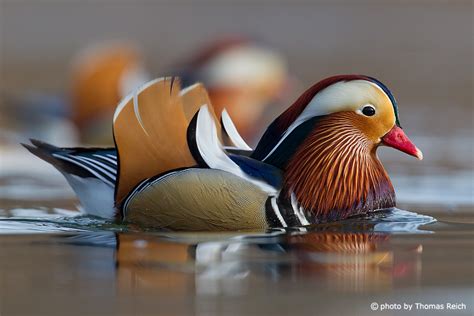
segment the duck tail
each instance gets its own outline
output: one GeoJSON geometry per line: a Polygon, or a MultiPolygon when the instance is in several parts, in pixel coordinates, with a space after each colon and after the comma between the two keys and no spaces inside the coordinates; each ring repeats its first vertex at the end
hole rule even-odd
{"type": "Polygon", "coordinates": [[[27,149],[31,153],[49,163],[61,172],[68,172],[69,164],[66,163],[54,157],[54,153],[62,152],[62,148],[58,147],[42,141],[34,139],[30,139],[31,144],[20,143],[21,145],[27,149]]]}
{"type": "Polygon", "coordinates": [[[78,197],[84,211],[88,214],[108,218],[114,218],[116,211],[114,205],[113,197],[115,184],[117,163],[115,150],[106,148],[62,148],[34,139],[30,139],[31,144],[22,144],[25,148],[33,154],[54,166],[57,170],[61,172],[78,197]]]}
{"type": "Polygon", "coordinates": [[[51,164],[59,171],[64,174],[69,174],[78,176],[84,178],[96,178],[102,181],[111,187],[115,187],[116,172],[117,166],[115,149],[111,148],[61,148],[39,140],[34,139],[30,139],[31,145],[22,143],[22,146],[33,154],[51,164]]]}

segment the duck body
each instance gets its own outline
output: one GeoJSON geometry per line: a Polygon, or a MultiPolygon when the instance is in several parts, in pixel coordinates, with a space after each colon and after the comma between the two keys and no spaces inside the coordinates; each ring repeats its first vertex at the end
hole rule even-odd
{"type": "Polygon", "coordinates": [[[163,227],[175,230],[196,230],[200,231],[215,230],[259,230],[269,228],[265,218],[265,210],[264,206],[268,195],[256,185],[228,172],[214,169],[192,168],[188,168],[168,173],[155,179],[143,182],[138,190],[126,200],[123,208],[124,212],[123,217],[132,222],[149,227],[163,227]]]}
{"type": "Polygon", "coordinates": [[[193,231],[226,230],[259,230],[275,227],[303,226],[342,219],[352,216],[395,206],[395,194],[387,174],[374,152],[381,142],[421,158],[421,152],[408,140],[399,127],[396,103],[386,87],[366,76],[340,76],[326,79],[312,87],[271,124],[254,151],[245,144],[226,112],[218,120],[203,85],[197,84],[182,90],[178,78],[161,78],[148,83],[128,96],[119,104],[115,113],[113,125],[116,148],[98,149],[63,149],[33,140],[33,146],[25,145],[31,152],[51,163],[62,172],[77,194],[86,211],[94,215],[125,221],[152,228],[193,231]]]}

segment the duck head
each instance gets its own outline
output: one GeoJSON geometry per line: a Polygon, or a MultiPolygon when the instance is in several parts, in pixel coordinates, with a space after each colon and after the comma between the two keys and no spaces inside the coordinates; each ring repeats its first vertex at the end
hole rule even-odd
{"type": "Polygon", "coordinates": [[[309,88],[283,113],[269,126],[253,154],[253,158],[258,159],[281,168],[284,174],[284,183],[279,199],[303,208],[307,214],[321,221],[341,219],[379,209],[395,207],[395,193],[389,178],[377,156],[376,151],[379,146],[385,145],[422,159],[422,152],[408,139],[399,123],[397,103],[388,88],[379,81],[371,77],[359,75],[341,75],[325,79],[309,88]]]}

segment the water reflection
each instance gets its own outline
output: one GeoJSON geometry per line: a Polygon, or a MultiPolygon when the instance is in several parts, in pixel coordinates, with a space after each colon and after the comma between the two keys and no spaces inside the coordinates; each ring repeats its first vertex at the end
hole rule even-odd
{"type": "Polygon", "coordinates": [[[415,242],[405,245],[392,241],[399,234],[412,234],[430,233],[429,229],[436,220],[432,217],[396,209],[353,218],[339,222],[287,230],[276,230],[265,233],[180,233],[158,232],[131,232],[132,228],[85,216],[68,216],[60,210],[48,211],[25,209],[9,209],[0,220],[0,227],[9,228],[10,232],[32,231],[45,233],[75,231],[74,235],[56,237],[74,253],[81,250],[73,250],[80,246],[109,248],[115,250],[108,266],[116,266],[114,282],[119,293],[147,293],[151,291],[164,291],[169,294],[216,295],[239,295],[251,292],[253,287],[263,283],[286,284],[305,284],[313,289],[357,292],[392,288],[396,282],[413,286],[417,284],[421,273],[420,255],[423,249],[421,243],[415,242]]]}
{"type": "MultiPolygon", "coordinates": [[[[359,314],[364,316],[371,301],[429,301],[437,288],[440,299],[452,298],[466,302],[472,282],[472,248],[473,226],[469,224],[437,222],[432,224],[432,218],[395,211],[370,218],[355,218],[342,223],[316,226],[307,232],[296,230],[288,232],[277,231],[257,234],[243,233],[212,233],[127,232],[127,227],[117,227],[82,217],[55,219],[56,228],[44,228],[55,234],[5,235],[0,239],[0,268],[2,311],[15,311],[19,314],[32,314],[31,306],[51,306],[67,315],[73,308],[83,314],[156,314],[157,309],[167,315],[179,314],[210,315],[228,314],[243,315],[262,310],[262,314],[291,314],[296,303],[309,316],[315,308],[324,315],[351,313],[354,306],[359,308],[359,314]],[[383,231],[378,224],[397,223],[396,230],[383,231]],[[60,232],[56,229],[67,226],[89,230],[60,232]],[[406,232],[417,220],[426,224],[413,231],[406,232]],[[24,305],[24,296],[30,297],[31,304],[24,305]],[[91,304],[82,304],[86,299],[91,304]],[[338,301],[347,302],[339,306],[338,301]]],[[[1,222],[18,223],[17,230],[23,224],[34,225],[33,219],[19,218],[23,211],[1,222]]],[[[37,226],[48,221],[48,217],[36,218],[37,226]]]]}
{"type": "Polygon", "coordinates": [[[320,288],[349,291],[360,291],[391,288],[394,282],[415,283],[421,273],[419,261],[422,250],[422,245],[411,245],[407,247],[394,247],[390,240],[390,235],[379,233],[357,233],[314,232],[302,234],[283,234],[277,237],[253,236],[230,237],[227,241],[212,241],[190,244],[184,239],[167,238],[136,234],[117,234],[116,263],[119,289],[127,291],[144,291],[151,288],[183,293],[194,291],[198,295],[215,295],[219,294],[234,295],[248,292],[253,285],[263,282],[309,282],[316,288],[320,288]]]}

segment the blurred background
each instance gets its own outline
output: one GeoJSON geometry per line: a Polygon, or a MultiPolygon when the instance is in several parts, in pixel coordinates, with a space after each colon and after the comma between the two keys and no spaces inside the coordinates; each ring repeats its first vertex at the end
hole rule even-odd
{"type": "Polygon", "coordinates": [[[1,174],[10,176],[20,169],[33,173],[50,168],[21,149],[17,144],[31,136],[65,146],[81,144],[110,144],[110,120],[113,109],[123,94],[148,79],[166,75],[181,75],[187,82],[204,81],[210,88],[214,102],[227,106],[242,133],[251,145],[255,144],[266,125],[310,85],[330,75],[346,73],[359,73],[376,77],[388,86],[398,100],[402,126],[424,153],[425,161],[419,162],[386,148],[378,151],[394,179],[402,206],[409,206],[416,202],[446,209],[472,208],[474,194],[473,171],[473,23],[472,1],[377,1],[373,0],[335,1],[163,1],[138,0],[134,1],[14,1],[2,0],[0,15],[1,82],[0,123],[2,149],[1,174]]]}

